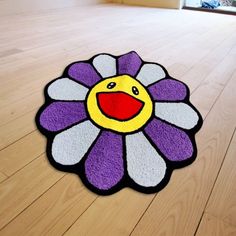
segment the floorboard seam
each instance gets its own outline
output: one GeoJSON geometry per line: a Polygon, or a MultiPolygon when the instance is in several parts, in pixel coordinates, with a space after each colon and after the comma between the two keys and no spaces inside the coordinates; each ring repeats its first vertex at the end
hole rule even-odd
{"type": "Polygon", "coordinates": [[[98,195],[88,206],[75,220],[66,230],[65,233],[64,231],[62,235],[65,235],[70,229],[77,221],[84,213],[88,210],[99,197],[98,195]]]}
{"type": "Polygon", "coordinates": [[[61,177],[57,180],[57,181],[44,191],[37,197],[28,205],[17,214],[7,223],[1,228],[0,227],[0,231],[2,230],[8,225],[16,218],[31,206],[35,202],[48,191],[63,178],[67,175],[65,174],[61,177]]]}
{"type": "Polygon", "coordinates": [[[223,165],[229,149],[232,141],[235,134],[236,128],[234,128],[234,132],[233,132],[228,145],[222,161],[221,163],[215,179],[210,192],[205,204],[204,209],[200,218],[198,224],[194,233],[195,236],[197,232],[201,223],[203,216],[206,210],[206,208],[208,204],[215,186],[218,179],[218,177],[222,168],[223,165]]]}
{"type": "Polygon", "coordinates": [[[131,236],[137,226],[142,219],[145,214],[149,208],[156,197],[157,196],[157,192],[150,202],[147,207],[142,214],[135,225],[134,226],[129,235],[130,236],[131,236]]]}
{"type": "Polygon", "coordinates": [[[2,171],[4,174],[5,175],[9,178],[10,178],[16,174],[24,168],[29,165],[34,161],[39,158],[44,154],[45,154],[45,151],[43,151],[43,152],[35,157],[30,161],[23,166],[21,167],[10,175],[8,175],[3,171],[2,171]]]}
{"type": "MultiPolygon", "coordinates": [[[[232,79],[232,75],[222,90],[219,94],[209,110],[206,115],[204,119],[203,117],[203,121],[205,121],[208,116],[216,103],[219,98],[225,89],[225,88],[230,80],[232,79]]],[[[146,209],[137,222],[129,235],[130,236],[134,231],[137,226],[147,211],[150,207],[156,196],[156,194],[153,199],[151,201],[146,209]]],[[[197,227],[197,228],[194,234],[195,235],[202,219],[203,214],[202,214],[198,224],[197,227]]],[[[234,131],[230,140],[229,144],[230,146],[230,144],[232,140],[232,138],[234,134],[235,130],[234,131]]],[[[225,155],[226,155],[227,152],[229,147],[228,145],[225,155]]],[[[216,179],[217,179],[219,173],[218,172],[216,179]]],[[[206,203],[207,205],[207,203],[209,199],[208,199],[206,203]]],[[[221,165],[220,168],[221,170],[221,165]]],[[[214,188],[214,183],[213,186],[214,188]]],[[[210,193],[211,194],[212,190],[210,193]]],[[[205,211],[205,206],[204,209],[205,211]]],[[[225,156],[223,157],[225,158],[225,156]]],[[[223,160],[224,162],[224,159],[223,160]]],[[[204,211],[203,212],[204,214],[204,211]]]]}

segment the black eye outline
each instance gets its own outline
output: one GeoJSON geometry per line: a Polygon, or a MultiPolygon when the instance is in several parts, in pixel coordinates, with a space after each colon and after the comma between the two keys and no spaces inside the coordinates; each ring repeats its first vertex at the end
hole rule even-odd
{"type": "Polygon", "coordinates": [[[111,89],[115,87],[116,85],[116,83],[114,82],[110,82],[107,86],[108,89],[111,89]]]}
{"type": "Polygon", "coordinates": [[[138,95],[139,93],[139,91],[137,87],[135,86],[133,86],[132,89],[132,91],[134,95],[138,95]]]}

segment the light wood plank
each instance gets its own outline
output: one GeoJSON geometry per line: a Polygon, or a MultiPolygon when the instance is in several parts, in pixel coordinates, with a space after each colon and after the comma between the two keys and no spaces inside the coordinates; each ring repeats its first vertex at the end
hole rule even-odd
{"type": "Polygon", "coordinates": [[[86,189],[76,175],[66,175],[62,180],[58,182],[42,196],[39,200],[35,202],[21,214],[7,225],[4,229],[0,231],[0,235],[8,236],[13,235],[60,235],[64,232],[74,223],[75,219],[79,217],[86,209],[95,200],[97,196],[86,189]]]}
{"type": "Polygon", "coordinates": [[[195,91],[199,91],[197,92],[192,94],[190,98],[190,99],[196,107],[201,107],[201,113],[204,117],[209,111],[209,106],[214,103],[221,92],[224,88],[227,83],[231,78],[234,79],[236,78],[236,69],[235,67],[236,55],[230,55],[230,54],[222,60],[217,66],[199,85],[195,91]]]}
{"type": "Polygon", "coordinates": [[[236,79],[232,78],[208,116],[201,131],[197,136],[198,152],[198,158],[193,164],[183,170],[178,170],[174,172],[172,177],[171,182],[165,190],[158,194],[149,208],[135,229],[132,235],[157,235],[161,234],[174,235],[193,235],[204,209],[204,204],[208,198],[227,149],[227,147],[233,133],[232,127],[235,127],[236,121],[236,114],[234,105],[234,100],[236,84],[236,79]],[[159,215],[155,214],[160,211],[159,215]]]}
{"type": "Polygon", "coordinates": [[[196,236],[235,236],[236,234],[236,227],[225,222],[209,214],[205,213],[203,216],[201,223],[198,230],[196,234],[196,236]]]}
{"type": "MultiPolygon", "coordinates": [[[[28,98],[26,97],[23,99],[14,103],[14,104],[9,106],[5,106],[1,111],[1,116],[2,114],[3,119],[0,123],[3,123],[10,120],[13,120],[15,124],[13,124],[13,129],[17,124],[19,122],[21,126],[24,125],[21,121],[22,119],[27,120],[25,119],[34,120],[34,115],[31,111],[32,117],[29,113],[25,115],[28,117],[20,119],[21,115],[30,111],[34,108],[38,107],[43,101],[42,94],[41,90],[39,90],[29,96],[28,98]],[[29,103],[30,99],[33,102],[29,103]],[[15,117],[18,120],[14,120],[15,117]]],[[[23,94],[25,95],[29,90],[32,93],[32,88],[36,88],[39,89],[39,87],[46,83],[44,79],[39,80],[41,76],[37,75],[35,79],[29,83],[26,83],[24,90],[19,89],[19,85],[15,83],[14,84],[16,90],[18,90],[11,93],[15,99],[19,99],[19,95],[23,94]],[[29,89],[29,85],[31,89],[29,89]]],[[[221,54],[224,55],[231,46],[232,48],[232,42],[234,42],[235,37],[231,38],[231,36],[229,41],[221,47],[217,47],[217,53],[214,53],[207,56],[209,62],[215,55],[219,59],[221,54]]],[[[10,142],[11,138],[8,136],[12,134],[10,132],[6,135],[3,131],[2,143],[3,141],[3,147],[8,145],[12,142],[18,139],[19,137],[17,134],[16,137],[13,130],[13,135],[11,136],[14,140],[10,142]]],[[[29,78],[30,80],[35,72],[37,74],[38,69],[34,68],[30,68],[29,78]]],[[[22,132],[23,132],[22,136],[29,131],[28,127],[22,127],[22,132]]],[[[202,80],[197,80],[196,78],[189,84],[192,89],[191,83],[196,85],[196,81],[200,82],[202,80]]],[[[15,82],[21,82],[22,85],[22,80],[25,76],[25,72],[21,79],[17,78],[19,79],[15,82]]],[[[209,37],[208,34],[203,37],[203,39],[197,43],[201,43],[204,42],[205,37],[209,37]]],[[[9,90],[7,93],[6,101],[12,100],[9,97],[9,90]]],[[[47,82],[51,79],[45,75],[47,82]]],[[[226,32],[230,35],[228,27],[226,32]]],[[[225,36],[217,40],[221,41],[225,36]]],[[[8,130],[8,127],[12,125],[10,124],[5,128],[8,130]]],[[[216,76],[216,71],[213,75],[213,77],[216,76]]],[[[225,78],[229,78],[227,76],[223,75],[225,78]]],[[[226,64],[229,69],[230,65],[226,64]]],[[[198,67],[196,71],[200,71],[198,67]]],[[[49,73],[47,69],[45,73],[49,73]]],[[[12,82],[10,87],[12,90],[12,82]]],[[[56,71],[57,70],[53,69],[51,71],[56,71]]],[[[219,41],[215,40],[214,43],[219,41]]],[[[217,44],[212,44],[214,45],[210,47],[212,47],[217,44]]],[[[185,81],[184,77],[182,81],[185,81]]],[[[36,66],[39,67],[38,63],[36,66]]],[[[210,61],[215,61],[214,59],[210,61]]],[[[206,63],[206,60],[203,61],[206,63]]],[[[55,72],[51,72],[51,73],[55,73],[55,72]]],[[[223,35],[225,34],[220,34],[223,35]]]]}
{"type": "MultiPolygon", "coordinates": [[[[234,66],[236,58],[236,55],[229,55],[228,57],[223,59],[219,64],[215,70],[210,73],[208,77],[202,82],[200,79],[199,83],[203,86],[200,86],[202,96],[204,96],[206,100],[204,110],[201,111],[207,114],[208,110],[209,104],[212,104],[217,97],[219,93],[224,87],[227,82],[232,75],[233,71],[235,70],[234,66]],[[209,83],[208,87],[205,83],[209,83]],[[207,88],[211,88],[210,90],[207,88]],[[208,92],[211,91],[211,93],[208,92]]],[[[34,118],[37,111],[34,110],[6,124],[2,128],[3,132],[0,135],[1,144],[0,142],[0,148],[3,148],[8,145],[35,129],[34,118]],[[16,125],[18,128],[18,133],[15,132],[16,125]]],[[[22,107],[26,106],[25,110],[22,111],[26,111],[31,109],[38,105],[39,105],[40,97],[42,101],[43,99],[40,93],[36,93],[35,96],[39,95],[38,101],[33,99],[31,106],[26,102],[30,101],[28,99],[24,100],[22,106],[20,106],[18,103],[13,106],[17,109],[16,106],[22,107]]],[[[201,104],[201,97],[197,95],[191,98],[194,102],[196,99],[196,106],[200,102],[201,104]]],[[[7,109],[8,113],[9,111],[8,107],[7,109]]],[[[191,82],[189,85],[191,86],[191,82]]],[[[193,83],[196,84],[196,82],[193,83]]]]}
{"type": "MultiPolygon", "coordinates": [[[[7,152],[11,153],[14,153],[14,150],[18,149],[17,147],[25,146],[29,145],[27,144],[27,140],[25,141],[23,141],[24,139],[22,141],[22,143],[18,144],[18,142],[14,145],[18,145],[16,146],[12,145],[13,147],[7,152]]],[[[30,135],[28,140],[29,144],[32,140],[36,140],[35,141],[39,139],[39,140],[43,138],[39,135],[35,135],[36,134],[32,133],[32,138],[30,135]]],[[[140,216],[145,208],[142,206],[140,210],[139,214],[137,214],[137,216],[136,221],[138,218],[138,216],[140,216]]],[[[206,88],[205,91],[209,91],[210,86],[209,83],[207,83],[205,84],[206,88]]],[[[198,95],[202,93],[202,90],[195,90],[197,91],[193,94],[197,94],[198,95]]],[[[9,169],[12,170],[9,168],[11,164],[10,164],[11,162],[10,162],[6,164],[9,164],[4,168],[7,170],[9,169]]],[[[210,109],[211,105],[214,101],[207,103],[208,105],[208,110],[210,109]]],[[[206,101],[202,102],[202,106],[199,104],[200,107],[204,106],[205,109],[205,102],[206,101]]],[[[23,213],[22,217],[27,217],[28,213],[28,211],[26,211],[26,216],[23,213]]],[[[32,146],[32,154],[35,153],[34,146],[32,146]]],[[[149,197],[146,203],[147,205],[150,201],[150,200],[149,197]]],[[[22,161],[22,160],[19,160],[20,166],[22,161]]],[[[217,95],[220,91],[214,93],[217,95]]],[[[38,228],[37,224],[34,224],[36,228],[37,226],[38,228]]],[[[15,167],[13,165],[13,171],[15,167]]],[[[37,149],[40,150],[41,150],[41,148],[37,149]]],[[[16,165],[17,167],[17,163],[16,161],[16,165]]],[[[95,215],[94,213],[91,215],[95,215]]],[[[25,221],[23,222],[27,222],[29,221],[25,221]]],[[[15,160],[15,158],[12,159],[15,160]]],[[[25,160],[23,158],[24,162],[25,160]]],[[[28,209],[31,210],[31,208],[28,209]]],[[[130,228],[132,228],[131,225],[130,228]]],[[[9,149],[4,149],[7,150],[9,149]]],[[[8,158],[7,161],[9,160],[8,158]]],[[[198,97],[197,95],[196,97],[198,97]]],[[[23,150],[25,150],[24,148],[23,150]]],[[[34,207],[33,209],[35,209],[34,207]]],[[[42,144],[43,146],[43,143],[42,144]]],[[[43,151],[43,148],[42,149],[43,151]]],[[[4,165],[4,162],[3,163],[4,165]]],[[[109,212],[108,213],[109,215],[109,212]]]]}
{"type": "Polygon", "coordinates": [[[36,126],[34,120],[36,114],[36,110],[34,110],[24,115],[9,123],[8,123],[1,128],[0,139],[0,150],[4,148],[12,143],[17,140],[26,135],[34,130],[36,130],[36,126]]]}
{"type": "MultiPolygon", "coordinates": [[[[204,206],[204,201],[206,201],[210,190],[209,186],[213,184],[214,178],[211,178],[201,187],[201,175],[205,174],[205,178],[208,179],[208,172],[203,172],[208,166],[215,165],[211,173],[215,177],[227,147],[227,141],[231,139],[232,132],[225,133],[228,128],[235,125],[236,121],[236,114],[228,113],[232,107],[233,101],[236,74],[231,78],[230,83],[225,90],[214,108],[207,118],[203,127],[203,131],[198,136],[198,141],[199,155],[197,161],[189,167],[182,170],[176,170],[173,174],[171,181],[166,188],[159,193],[151,205],[151,207],[141,220],[134,232],[134,235],[158,235],[165,232],[168,235],[192,235],[200,217],[201,213],[199,206],[204,206]],[[176,221],[181,217],[183,217],[182,227],[179,227],[179,231],[175,231],[177,227],[173,221],[173,215],[176,215],[176,221]],[[191,227],[187,228],[188,232],[183,232],[186,228],[185,222],[189,221],[188,217],[193,219],[191,227]],[[190,215],[189,210],[193,211],[191,204],[196,204],[196,214],[190,215]],[[223,142],[217,145],[211,141],[216,138],[223,142]],[[217,159],[210,158],[205,160],[207,154],[217,159]],[[199,199],[199,196],[204,194],[204,198],[199,199]],[[169,222],[164,224],[163,219],[169,222]],[[200,178],[197,182],[195,178],[200,178]],[[219,133],[222,135],[218,138],[219,133]],[[218,129],[215,131],[215,126],[218,129]]],[[[66,234],[72,235],[76,232],[86,232],[86,235],[92,235],[96,232],[100,233],[104,232],[108,235],[119,235],[121,231],[127,236],[132,230],[136,223],[132,221],[122,221],[118,227],[117,222],[122,214],[131,214],[127,216],[130,219],[134,211],[137,216],[143,215],[144,210],[140,205],[148,205],[152,199],[148,199],[144,202],[134,203],[127,213],[126,198],[131,202],[130,193],[123,190],[125,197],[119,198],[118,194],[113,197],[111,201],[117,200],[117,204],[110,205],[110,201],[100,197],[77,221],[66,234]],[[101,203],[104,207],[107,203],[110,207],[105,212],[100,210],[101,203]],[[109,220],[103,222],[96,220],[102,218],[109,220]],[[111,217],[112,214],[118,217],[111,217]],[[93,225],[92,230],[90,225],[93,225]],[[108,229],[107,225],[111,226],[108,229]]],[[[201,90],[196,90],[196,94],[201,95],[201,90]]],[[[207,102],[209,110],[212,107],[207,102]]],[[[202,100],[203,107],[206,101],[202,100]]],[[[205,85],[208,89],[212,86],[205,85]]],[[[201,112],[201,105],[199,107],[201,112]]]]}
{"type": "Polygon", "coordinates": [[[7,178],[7,176],[1,172],[0,173],[0,182],[1,182],[7,178]]]}
{"type": "Polygon", "coordinates": [[[236,155],[236,133],[234,136],[230,144],[229,149],[225,158],[225,160],[221,169],[215,185],[207,206],[206,208],[206,212],[212,215],[216,216],[216,217],[236,226],[236,189],[235,185],[236,181],[236,159],[235,161],[236,155]]]}
{"type": "Polygon", "coordinates": [[[224,65],[225,68],[228,54],[231,52],[236,40],[236,36],[234,33],[233,35],[222,42],[218,45],[205,57],[197,63],[188,71],[183,75],[182,80],[187,84],[190,86],[191,90],[195,90],[199,85],[199,81],[203,81],[207,79],[210,75],[213,79],[214,76],[218,76],[215,71],[215,70],[219,70],[218,65],[220,62],[221,64],[223,60],[225,60],[224,65]]]}
{"type": "Polygon", "coordinates": [[[0,109],[0,127],[5,125],[22,116],[35,109],[40,107],[43,103],[44,100],[42,91],[37,91],[27,96],[6,106],[0,109]]]}
{"type": "MultiPolygon", "coordinates": [[[[126,231],[128,232],[131,230],[137,220],[141,215],[145,208],[146,207],[143,207],[148,205],[152,197],[145,199],[145,204],[143,204],[142,203],[141,208],[137,209],[138,214],[136,214],[136,218],[134,218],[133,225],[129,225],[130,229],[126,231]]],[[[42,204],[40,199],[39,203],[37,202],[33,205],[32,209],[30,206],[29,210],[25,210],[27,211],[23,213],[20,218],[23,219],[27,218],[28,214],[30,214],[30,213],[27,212],[31,212],[31,216],[32,215],[39,214],[35,209],[41,209],[41,207],[38,207],[38,203],[40,205],[42,204]],[[36,205],[36,208],[35,207],[36,205]]],[[[17,223],[16,224],[17,226],[13,228],[18,228],[19,230],[22,228],[28,229],[33,227],[30,226],[24,227],[22,227],[17,223]]],[[[38,223],[34,223],[34,227],[32,228],[36,228],[39,229],[40,227],[41,226],[38,226],[38,223]]],[[[13,146],[11,150],[8,152],[12,153],[14,149],[15,150],[18,148],[13,146]]],[[[28,142],[32,141],[32,140],[31,136],[28,142]]],[[[27,145],[24,140],[24,142],[22,142],[22,144],[27,145]]],[[[93,211],[92,211],[91,215],[95,215],[96,216],[93,211]]],[[[27,220],[23,220],[23,222],[30,222],[27,220]]],[[[209,91],[209,86],[207,86],[207,87],[209,91]]],[[[54,198],[48,198],[52,200],[54,198]]],[[[198,95],[198,90],[196,92],[198,95]]],[[[58,213],[60,216],[60,211],[58,213]]],[[[37,140],[37,135],[36,138],[35,140],[37,140]]],[[[107,202],[103,203],[105,204],[106,203],[107,205],[107,202]]],[[[97,211],[96,207],[95,210],[96,211],[97,211]]],[[[209,108],[207,109],[210,109],[210,105],[209,108]]],[[[8,168],[7,166],[6,171],[8,168]]],[[[131,213],[133,214],[132,210],[131,213]]],[[[34,149],[31,150],[34,151],[34,149]]],[[[45,202],[43,201],[42,201],[43,203],[45,202]]],[[[39,225],[41,224],[39,222],[39,225]]],[[[72,211],[73,213],[73,208],[72,211]]],[[[13,223],[15,222],[14,220],[13,223]]],[[[51,204],[53,204],[52,202],[51,204]]],[[[17,222],[19,221],[15,221],[17,222]]],[[[42,221],[38,221],[40,222],[42,221]]],[[[12,225],[11,223],[10,225],[12,225]]],[[[50,227],[52,227],[51,225],[50,227]]],[[[102,227],[101,229],[103,229],[102,227]]],[[[24,233],[26,233],[25,231],[24,233]]],[[[111,200],[112,202],[112,199],[111,200]]],[[[8,230],[8,227],[7,228],[8,230]]]]}
{"type": "MultiPolygon", "coordinates": [[[[54,45],[52,46],[53,45],[48,46],[50,42],[46,42],[47,47],[45,48],[34,49],[34,53],[32,55],[32,52],[22,56],[24,58],[20,58],[17,60],[11,60],[11,66],[15,66],[14,65],[13,63],[17,64],[19,68],[19,63],[23,63],[24,61],[23,67],[24,65],[24,70],[29,69],[26,71],[29,71],[36,72],[26,80],[33,80],[31,79],[37,77],[38,72],[37,74],[36,70],[38,71],[36,67],[41,68],[41,62],[44,62],[44,66],[45,64],[45,55],[44,51],[45,49],[50,56],[47,57],[47,62],[49,62],[49,57],[53,57],[51,61],[50,59],[50,64],[52,63],[53,65],[58,63],[58,61],[63,60],[62,53],[60,54],[54,53],[58,50],[62,50],[63,44],[57,46],[59,47],[55,48],[54,49],[54,45]],[[34,68],[27,68],[29,64],[25,59],[26,56],[30,56],[34,55],[34,57],[37,57],[37,60],[34,60],[34,64],[35,64],[34,68]],[[40,52],[41,58],[37,55],[38,53],[36,52],[40,52]]],[[[230,25],[227,27],[227,31],[222,27],[219,29],[214,31],[217,32],[217,35],[213,35],[213,37],[216,36],[214,42],[209,43],[209,39],[208,41],[206,41],[207,37],[207,34],[205,37],[205,41],[201,35],[202,41],[198,42],[200,46],[204,43],[208,47],[212,47],[217,43],[219,39],[217,39],[223,37],[221,38],[227,37],[223,35],[228,34],[228,28],[230,28],[230,25]]],[[[20,85],[21,86],[27,86],[25,79],[25,75],[20,79],[16,80],[15,83],[14,83],[9,84],[9,86],[12,90],[12,87],[18,90],[20,85]]],[[[167,48],[170,41],[173,45],[173,40],[170,39],[173,37],[165,38],[167,39],[163,39],[163,44],[159,43],[161,44],[158,48],[158,49],[162,47],[162,45],[165,45],[167,47],[163,54],[166,54],[167,50],[171,50],[167,48]]],[[[139,46],[143,47],[137,44],[138,40],[134,41],[134,37],[130,37],[130,40],[126,41],[126,44],[133,44],[135,43],[136,48],[140,48],[139,46]]],[[[176,30],[178,33],[182,34],[181,40],[185,34],[183,33],[188,29],[184,28],[183,32],[179,32],[181,27],[179,24],[179,26],[176,30]]],[[[143,24],[146,22],[148,23],[150,20],[149,18],[145,17],[145,20],[143,24]]],[[[209,25],[211,23],[212,28],[214,28],[214,24],[212,23],[215,21],[210,21],[210,23],[208,22],[209,25]]],[[[25,74],[17,70],[17,74],[21,75],[25,74]]],[[[192,37],[188,39],[189,42],[193,41],[193,37],[192,37]]],[[[137,21],[137,26],[140,27],[140,22],[137,21]]],[[[104,44],[102,44],[97,46],[101,46],[101,50],[104,46],[104,44]]],[[[194,38],[198,38],[199,37],[195,33],[194,38]]],[[[47,41],[53,37],[46,37],[47,41]]],[[[43,67],[40,73],[41,75],[44,70],[43,67]]],[[[30,45],[30,42],[23,44],[26,45],[30,45]]],[[[90,36],[96,37],[96,35],[88,35],[88,36],[92,37],[90,36]]],[[[85,37],[87,43],[89,37],[85,37]]],[[[156,50],[153,51],[157,54],[159,52],[156,50]]],[[[9,68],[4,65],[3,69],[9,68]]],[[[172,36],[176,39],[176,34],[172,36]]],[[[67,45],[71,42],[67,40],[67,45]]],[[[136,35],[138,31],[134,31],[136,35]]],[[[14,78],[14,76],[10,76],[10,78],[14,78]]],[[[144,17],[140,19],[143,21],[144,17]]],[[[132,10],[130,14],[134,14],[132,12],[132,10]]],[[[152,32],[150,30],[149,34],[152,32]]],[[[80,35],[81,38],[81,32],[79,35],[80,35]]],[[[162,56],[162,53],[159,54],[162,56]]],[[[40,77],[43,79],[43,76],[40,77]]],[[[151,37],[149,40],[151,41],[151,37]]],[[[92,48],[90,48],[90,52],[92,48]]],[[[67,64],[70,62],[69,60],[67,64]]],[[[208,51],[209,49],[205,50],[208,51]]],[[[75,59],[78,59],[78,55],[77,58],[75,59]]],[[[61,65],[60,67],[57,68],[61,68],[61,65]]],[[[175,24],[178,25],[178,23],[175,24]]],[[[159,28],[156,29],[159,30],[159,28]]],[[[111,40],[114,41],[114,39],[111,40]]],[[[82,45],[79,46],[82,47],[82,45]]],[[[168,61],[170,61],[169,58],[168,61]]],[[[231,31],[232,33],[232,28],[231,31]]],[[[57,36],[56,34],[55,37],[57,36]]],[[[122,36],[125,37],[127,36],[122,36]]],[[[107,44],[106,47],[107,49],[107,44]]],[[[18,95],[17,98],[19,97],[18,95]]]]}
{"type": "MultiPolygon", "coordinates": [[[[0,215],[0,223],[6,226],[2,232],[12,234],[20,233],[29,235],[37,234],[61,235],[76,221],[68,233],[77,232],[79,228],[83,233],[98,234],[126,235],[130,233],[153,199],[153,195],[145,195],[126,189],[110,197],[100,197],[89,207],[95,197],[82,186],[76,176],[69,175],[60,180],[48,164],[34,164],[38,159],[27,165],[45,150],[45,140],[36,132],[28,133],[35,129],[34,122],[35,111],[43,101],[42,88],[48,81],[60,75],[59,71],[71,62],[80,59],[85,59],[100,51],[118,54],[124,53],[135,48],[145,60],[156,61],[166,66],[173,76],[186,82],[194,92],[191,99],[205,117],[232,75],[236,52],[235,17],[183,11],[171,11],[134,7],[115,6],[111,5],[86,8],[63,9],[1,18],[0,31],[5,33],[1,37],[0,51],[6,51],[18,47],[22,52],[1,58],[0,65],[0,85],[1,89],[0,114],[0,146],[3,148],[12,143],[14,143],[0,152],[0,169],[11,177],[0,184],[0,192],[4,183],[3,191],[8,197],[0,201],[0,207],[5,206],[4,215],[0,215]],[[94,23],[95,19],[98,26],[94,31],[94,23]],[[81,213],[88,207],[87,211],[80,217],[81,213]],[[13,189],[13,185],[20,186],[13,189]]],[[[232,121],[232,108],[235,104],[228,101],[236,96],[228,89],[229,94],[223,93],[220,100],[210,113],[210,119],[204,127],[204,133],[197,136],[201,148],[198,161],[188,168],[176,171],[168,187],[159,194],[139,224],[133,234],[153,232],[165,232],[170,235],[177,233],[192,235],[198,223],[207,199],[207,194],[215,181],[217,168],[220,166],[231,132],[229,125],[232,121]]]]}
{"type": "Polygon", "coordinates": [[[12,48],[14,49],[10,49],[5,51],[0,51],[0,58],[5,57],[16,54],[24,51],[21,50],[16,48],[12,48]]]}
{"type": "Polygon", "coordinates": [[[114,196],[103,197],[99,197],[94,203],[79,219],[66,233],[65,235],[76,235],[78,232],[82,235],[112,235],[116,236],[123,235],[129,235],[129,234],[136,223],[143,213],[154,196],[155,195],[149,195],[141,194],[137,192],[130,189],[124,189],[119,192],[114,196]]]}
{"type": "Polygon", "coordinates": [[[40,10],[45,10],[59,8],[64,8],[78,6],[84,5],[95,4],[99,2],[100,1],[92,0],[82,0],[78,1],[68,0],[62,0],[53,2],[49,2],[45,0],[43,0],[39,2],[36,0],[24,0],[20,2],[12,0],[8,0],[10,1],[1,1],[0,4],[1,9],[0,16],[16,14],[23,13],[27,14],[29,12],[37,12],[40,10]]]}
{"type": "MultiPolygon", "coordinates": [[[[229,51],[235,42],[236,38],[235,36],[226,40],[216,48],[216,50],[211,51],[208,55],[204,57],[204,60],[200,60],[189,72],[189,68],[187,66],[179,63],[175,63],[167,68],[170,74],[179,79],[181,79],[185,82],[190,86],[191,90],[194,90],[204,78],[204,75],[207,73],[222,60],[229,51]]],[[[43,102],[43,96],[41,90],[33,93],[8,105],[2,108],[0,112],[0,125],[7,123],[40,106],[43,102]]],[[[48,71],[46,71],[47,75],[45,75],[50,81],[50,79],[48,71]]],[[[212,76],[214,77],[216,74],[215,72],[212,76]]],[[[37,81],[37,77],[33,79],[37,81]]],[[[39,77],[44,77],[44,76],[44,74],[39,77]]],[[[43,80],[41,83],[45,81],[43,80]]],[[[9,103],[9,96],[8,101],[9,103]]],[[[56,74],[56,68],[55,71],[56,74]]]]}
{"type": "Polygon", "coordinates": [[[8,223],[34,201],[57,181],[64,176],[64,173],[57,171],[52,167],[48,163],[44,154],[17,173],[1,183],[0,184],[0,205],[1,209],[0,214],[0,229],[8,223]]]}
{"type": "Polygon", "coordinates": [[[17,171],[23,167],[34,159],[40,155],[45,152],[46,142],[46,140],[44,136],[39,133],[39,131],[34,131],[18,141],[14,143],[8,147],[0,151],[0,170],[8,176],[10,176],[17,171]]]}

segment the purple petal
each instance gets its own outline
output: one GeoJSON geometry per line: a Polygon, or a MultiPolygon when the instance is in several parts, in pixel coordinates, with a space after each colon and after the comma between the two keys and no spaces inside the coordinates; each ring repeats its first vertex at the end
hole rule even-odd
{"type": "Polygon", "coordinates": [[[131,76],[135,76],[140,68],[140,67],[142,63],[141,59],[136,52],[131,52],[127,54],[125,54],[119,57],[118,62],[118,72],[120,75],[123,74],[129,74],[131,76]]]}
{"type": "Polygon", "coordinates": [[[187,134],[183,131],[170,125],[163,122],[155,118],[146,126],[145,130],[146,134],[147,134],[160,151],[166,156],[166,158],[172,161],[180,161],[185,160],[191,157],[193,153],[193,147],[190,139],[187,134]]]}
{"type": "Polygon", "coordinates": [[[82,84],[89,87],[93,86],[94,84],[98,82],[101,78],[93,67],[93,66],[88,63],[80,62],[79,63],[75,63],[70,66],[68,70],[68,73],[70,77],[76,80],[82,84]]]}
{"type": "Polygon", "coordinates": [[[85,171],[88,181],[93,185],[99,189],[104,190],[109,189],[115,185],[120,181],[124,174],[123,151],[122,136],[109,131],[103,131],[101,135],[96,142],[94,146],[89,154],[85,163],[85,171]]]}
{"type": "Polygon", "coordinates": [[[155,101],[180,101],[185,99],[187,95],[187,89],[186,85],[179,81],[178,81],[171,79],[164,79],[148,87],[148,89],[152,96],[155,101]]]}
{"type": "Polygon", "coordinates": [[[63,129],[73,124],[83,120],[86,118],[86,114],[85,107],[83,102],[53,102],[41,113],[39,121],[41,126],[49,131],[58,131],[63,129]]]}

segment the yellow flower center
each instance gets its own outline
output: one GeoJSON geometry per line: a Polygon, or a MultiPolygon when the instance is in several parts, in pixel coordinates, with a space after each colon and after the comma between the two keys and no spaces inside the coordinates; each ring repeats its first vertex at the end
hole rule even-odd
{"type": "Polygon", "coordinates": [[[104,128],[123,133],[127,133],[135,131],[141,128],[148,121],[152,114],[153,110],[153,103],[147,91],[142,84],[133,78],[128,75],[123,75],[105,79],[95,85],[90,91],[87,98],[87,109],[91,119],[98,125],[104,128]]]}

